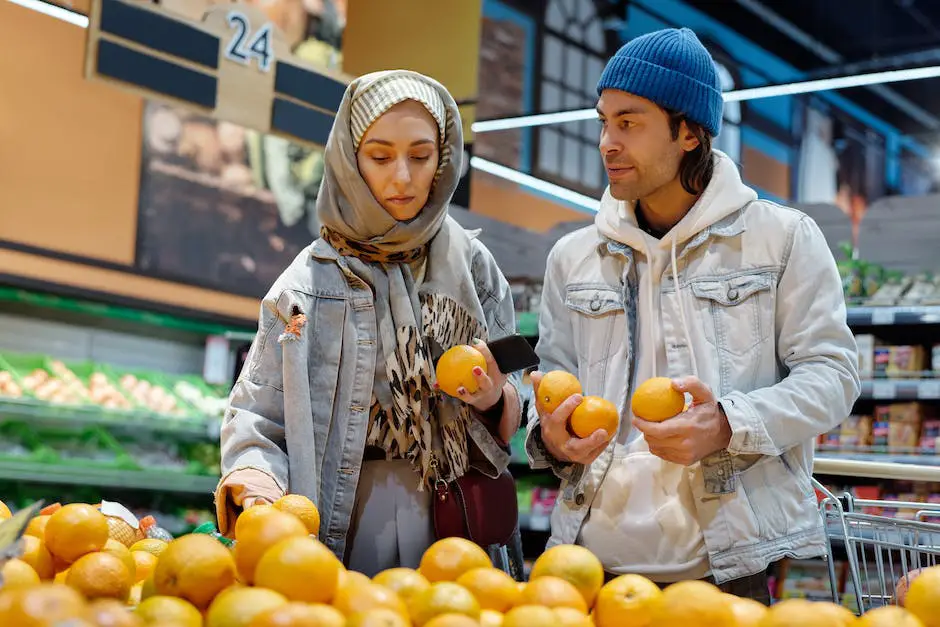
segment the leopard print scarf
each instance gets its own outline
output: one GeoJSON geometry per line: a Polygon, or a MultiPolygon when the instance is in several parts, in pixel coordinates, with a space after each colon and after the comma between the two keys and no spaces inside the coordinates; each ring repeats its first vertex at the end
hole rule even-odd
{"type": "Polygon", "coordinates": [[[353,256],[372,263],[397,263],[412,264],[425,258],[428,250],[428,244],[413,248],[409,250],[395,251],[388,251],[376,246],[367,243],[350,240],[325,226],[320,229],[321,237],[335,249],[341,256],[353,256]]]}
{"type": "MultiPolygon", "coordinates": [[[[435,389],[434,360],[430,350],[431,341],[442,347],[471,343],[474,338],[487,339],[487,328],[453,299],[439,294],[423,294],[419,297],[421,312],[419,326],[402,326],[397,329],[395,351],[386,362],[384,371],[389,385],[390,397],[384,404],[375,393],[371,403],[366,445],[386,450],[387,459],[409,459],[426,485],[438,478],[462,476],[469,468],[467,425],[472,418],[469,408],[461,403],[446,420],[446,408],[454,402],[435,389]]],[[[320,234],[340,255],[375,264],[411,264],[426,260],[429,245],[398,253],[387,253],[363,243],[349,241],[324,226],[320,234]]]]}

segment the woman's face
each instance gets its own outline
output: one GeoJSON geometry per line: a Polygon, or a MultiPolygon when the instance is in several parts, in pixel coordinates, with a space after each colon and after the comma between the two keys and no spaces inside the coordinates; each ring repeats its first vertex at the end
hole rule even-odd
{"type": "Polygon", "coordinates": [[[375,198],[392,217],[399,221],[409,221],[419,214],[427,202],[439,163],[438,127],[432,116],[423,105],[413,100],[407,100],[392,107],[372,124],[367,130],[360,143],[357,156],[359,170],[375,198]]]}

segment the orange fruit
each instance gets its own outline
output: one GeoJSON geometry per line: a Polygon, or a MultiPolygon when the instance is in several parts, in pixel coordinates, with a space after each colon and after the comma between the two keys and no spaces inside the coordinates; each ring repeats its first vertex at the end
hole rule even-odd
{"type": "Polygon", "coordinates": [[[103,549],[109,538],[109,530],[106,518],[95,508],[90,505],[74,503],[66,505],[56,511],[48,520],[45,531],[45,544],[50,553],[64,561],[70,563],[87,554],[103,549]]]}
{"type": "Polygon", "coordinates": [[[65,583],[80,592],[88,599],[108,598],[126,601],[133,583],[133,575],[121,559],[111,554],[102,552],[88,554],[80,558],[70,567],[65,583]]]}
{"type": "Polygon", "coordinates": [[[563,370],[555,370],[544,374],[539,384],[536,396],[536,405],[542,412],[551,414],[570,396],[583,393],[582,387],[576,376],[563,370]]]}
{"type": "Polygon", "coordinates": [[[158,596],[156,590],[155,586],[154,577],[152,573],[151,575],[141,583],[141,600],[145,600],[151,597],[158,596]]]}
{"type": "Polygon", "coordinates": [[[131,555],[135,565],[135,570],[134,583],[141,583],[150,577],[153,573],[158,562],[158,558],[151,553],[144,551],[130,551],[131,555]]]}
{"type": "Polygon", "coordinates": [[[564,627],[559,617],[552,609],[540,606],[526,605],[521,605],[512,609],[503,616],[502,627],[532,627],[536,626],[543,627],[564,627]]]}
{"type": "Polygon", "coordinates": [[[165,541],[157,539],[149,539],[139,540],[130,547],[131,552],[141,551],[150,553],[156,557],[159,558],[166,549],[168,545],[165,541]]]}
{"type": "Polygon", "coordinates": [[[925,627],[925,623],[905,609],[895,606],[884,606],[868,612],[862,615],[861,619],[857,621],[858,627],[925,627]]]}
{"type": "Polygon", "coordinates": [[[824,602],[813,602],[803,599],[788,599],[770,606],[759,627],[790,627],[794,625],[801,627],[848,627],[852,625],[856,625],[858,621],[854,614],[845,608],[824,602]]]}
{"type": "Polygon", "coordinates": [[[735,622],[735,627],[757,627],[766,615],[768,608],[756,600],[734,596],[726,593],[725,599],[730,603],[735,622]]]}
{"type": "Polygon", "coordinates": [[[492,567],[492,563],[486,552],[476,544],[466,539],[455,537],[451,537],[437,541],[428,548],[423,555],[418,570],[431,583],[442,581],[455,581],[464,573],[475,568],[483,568],[492,567]]]}
{"type": "Polygon", "coordinates": [[[288,600],[312,603],[330,603],[338,589],[341,564],[331,550],[314,538],[304,536],[284,539],[273,546],[261,557],[255,570],[255,585],[273,590],[284,595],[288,600]]]}
{"type": "Polygon", "coordinates": [[[348,627],[410,627],[411,623],[404,617],[395,611],[385,608],[379,608],[353,614],[344,624],[348,627]]]}
{"type": "Polygon", "coordinates": [[[161,595],[180,597],[190,602],[199,609],[206,609],[217,594],[235,582],[235,564],[231,552],[218,541],[208,535],[192,534],[180,537],[171,542],[159,560],[154,573],[154,589],[161,595]]]}
{"type": "Polygon", "coordinates": [[[340,572],[337,593],[338,594],[345,589],[350,589],[356,587],[361,587],[374,582],[365,575],[356,571],[347,571],[344,566],[340,572]]]}
{"type": "Polygon", "coordinates": [[[560,621],[563,627],[594,627],[594,623],[588,615],[570,607],[555,607],[553,610],[560,621]]]}
{"type": "Polygon", "coordinates": [[[489,567],[487,568],[476,568],[466,572],[457,579],[457,583],[468,589],[476,598],[480,604],[481,609],[488,609],[503,613],[507,611],[520,600],[520,591],[515,580],[506,573],[496,568],[489,567]]]}
{"type": "Polygon", "coordinates": [[[479,627],[479,621],[462,614],[456,614],[450,613],[437,616],[424,625],[427,627],[479,627]]]}
{"type": "Polygon", "coordinates": [[[918,618],[928,627],[935,627],[940,625],[940,595],[936,594],[940,587],[940,565],[921,570],[910,584],[905,598],[904,607],[918,618]]]}
{"type": "Polygon", "coordinates": [[[569,417],[569,427],[572,433],[580,438],[586,438],[599,429],[605,429],[608,439],[616,434],[619,423],[619,414],[615,405],[603,398],[595,396],[585,396],[569,417]]]}
{"type": "Polygon", "coordinates": [[[408,568],[399,567],[388,569],[377,574],[372,581],[377,584],[382,585],[396,592],[401,599],[406,602],[415,594],[430,588],[430,583],[425,577],[415,570],[408,568]]]}
{"type": "Polygon", "coordinates": [[[674,388],[671,379],[667,377],[654,377],[645,381],[636,388],[632,397],[631,406],[634,415],[644,420],[652,422],[660,422],[673,417],[682,412],[685,407],[685,395],[674,388]]]}
{"type": "MultiPolygon", "coordinates": [[[[347,627],[347,621],[345,616],[330,605],[290,602],[256,615],[250,624],[250,627],[347,627]]],[[[399,616],[393,612],[393,616],[399,616]]]]}
{"type": "Polygon", "coordinates": [[[39,585],[13,593],[4,604],[5,608],[0,610],[0,616],[3,620],[0,624],[21,627],[46,627],[68,619],[82,616],[86,610],[86,604],[80,593],[66,585],[51,583],[40,583],[39,585]]]}
{"type": "MultiPolygon", "coordinates": [[[[122,543],[114,539],[109,538],[101,552],[113,555],[121,560],[127,568],[133,579],[136,572],[136,563],[134,558],[129,549],[122,543]]],[[[136,583],[135,579],[132,583],[136,583]]]]}
{"type": "Polygon", "coordinates": [[[501,627],[503,623],[504,617],[503,613],[492,610],[482,609],[479,622],[481,627],[501,627]]]}
{"type": "Polygon", "coordinates": [[[371,582],[368,578],[366,581],[352,583],[352,579],[338,589],[333,600],[333,606],[349,618],[358,613],[380,608],[390,609],[403,617],[408,617],[408,607],[402,599],[390,589],[371,582]]]}
{"type": "Polygon", "coordinates": [[[34,569],[39,577],[45,581],[52,580],[56,573],[52,555],[48,551],[40,538],[30,535],[24,535],[22,539],[23,545],[23,553],[20,558],[34,569]]]}
{"type": "Polygon", "coordinates": [[[570,607],[579,611],[584,615],[589,611],[586,602],[579,590],[566,580],[553,576],[542,576],[535,579],[531,579],[519,599],[519,605],[538,605],[551,608],[562,607],[570,607]]]}
{"type": "Polygon", "coordinates": [[[94,625],[98,627],[144,627],[144,622],[138,615],[131,613],[123,603],[112,599],[98,599],[89,604],[85,617],[94,625]]]}
{"type": "Polygon", "coordinates": [[[40,577],[31,565],[24,561],[19,559],[9,559],[0,569],[0,579],[4,590],[9,590],[33,587],[40,584],[40,577]]]}
{"type": "Polygon", "coordinates": [[[281,511],[297,516],[304,524],[309,534],[319,535],[320,517],[318,510],[312,501],[308,497],[297,494],[289,494],[282,497],[273,503],[273,507],[281,511]]]}
{"type": "Polygon", "coordinates": [[[657,585],[648,579],[639,575],[630,574],[617,577],[606,584],[599,591],[593,613],[593,618],[597,627],[645,627],[652,624],[652,618],[662,601],[663,593],[657,585]]]}
{"type": "Polygon", "coordinates": [[[31,519],[24,533],[26,535],[34,536],[44,540],[45,536],[45,529],[51,516],[49,515],[41,515],[31,519]]]}
{"type": "Polygon", "coordinates": [[[604,569],[599,559],[589,550],[581,546],[568,544],[560,544],[552,547],[545,551],[538,557],[533,565],[529,579],[530,583],[534,580],[544,576],[554,576],[565,580],[572,584],[582,595],[588,608],[592,607],[599,591],[604,584],[604,569]]]}
{"type": "Polygon", "coordinates": [[[4,520],[8,519],[12,517],[12,513],[8,506],[2,501],[0,501],[0,520],[4,520]]]}
{"type": "Polygon", "coordinates": [[[223,591],[212,601],[205,616],[205,627],[248,627],[255,617],[267,611],[287,604],[287,599],[278,593],[267,589],[242,586],[223,591]]]}
{"type": "Polygon", "coordinates": [[[694,580],[679,582],[668,586],[663,592],[662,601],[654,614],[654,624],[671,625],[695,625],[699,627],[724,627],[733,623],[734,615],[725,594],[717,587],[707,582],[694,580]]]}
{"type": "Polygon", "coordinates": [[[273,510],[265,515],[251,519],[248,523],[238,530],[238,538],[235,544],[234,556],[240,578],[247,584],[252,584],[254,580],[255,570],[263,554],[280,541],[292,537],[305,537],[309,534],[304,524],[295,516],[277,510],[273,510]]]}
{"type": "Polygon", "coordinates": [[[481,611],[480,604],[470,591],[461,585],[448,581],[440,581],[432,584],[429,589],[414,596],[409,602],[408,607],[412,620],[417,627],[421,627],[437,616],[445,614],[462,614],[478,620],[481,611]]]}
{"type": "Polygon", "coordinates": [[[272,505],[262,503],[249,508],[245,510],[237,517],[234,528],[234,536],[237,540],[239,530],[256,519],[275,511],[272,505]]]}
{"type": "Polygon", "coordinates": [[[135,614],[141,618],[148,625],[159,623],[170,623],[177,624],[181,627],[202,627],[202,615],[198,609],[188,602],[178,598],[166,596],[153,596],[142,601],[135,610],[135,614]]]}
{"type": "Polygon", "coordinates": [[[481,352],[469,345],[457,345],[447,350],[439,359],[436,368],[436,374],[437,382],[441,390],[447,394],[454,397],[458,395],[457,391],[461,386],[470,394],[475,393],[479,388],[473,373],[473,368],[480,367],[485,374],[487,370],[486,361],[481,352]]]}

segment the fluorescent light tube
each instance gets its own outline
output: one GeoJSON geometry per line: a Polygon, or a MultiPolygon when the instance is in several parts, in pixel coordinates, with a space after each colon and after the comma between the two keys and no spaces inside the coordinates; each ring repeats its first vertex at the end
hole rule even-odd
{"type": "MultiPolygon", "coordinates": [[[[736,102],[766,98],[889,83],[940,77],[940,65],[913,68],[806,81],[729,91],[723,93],[724,102],[736,102]]],[[[552,113],[528,115],[510,118],[475,122],[471,126],[472,133],[480,133],[511,129],[562,123],[596,118],[596,111],[592,109],[581,109],[552,113]]]]}
{"type": "Polygon", "coordinates": [[[89,18],[86,16],[59,6],[39,0],[8,0],[12,3],[38,12],[83,28],[87,28],[89,23],[89,18]]]}
{"type": "Polygon", "coordinates": [[[744,89],[726,92],[723,97],[726,102],[743,101],[755,99],[841,89],[872,85],[940,77],[940,66],[929,66],[918,68],[913,68],[815,80],[786,84],[744,89]]]}
{"type": "Polygon", "coordinates": [[[482,158],[474,156],[470,161],[471,167],[540,192],[546,193],[559,199],[579,206],[592,212],[597,212],[600,205],[599,200],[510,168],[482,158]]]}

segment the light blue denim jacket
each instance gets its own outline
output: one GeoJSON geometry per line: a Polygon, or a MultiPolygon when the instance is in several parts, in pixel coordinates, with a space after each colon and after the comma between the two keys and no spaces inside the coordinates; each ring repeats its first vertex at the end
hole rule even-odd
{"type": "MultiPolygon", "coordinates": [[[[258,333],[230,398],[221,433],[222,481],[234,471],[250,468],[269,474],[283,491],[305,495],[317,505],[321,518],[319,538],[342,559],[353,507],[365,443],[376,356],[376,320],[370,288],[349,271],[344,258],[323,240],[317,240],[300,254],[276,282],[262,302],[258,333]],[[285,322],[297,311],[307,316],[298,336],[286,331],[285,322]]],[[[483,310],[490,340],[515,332],[514,309],[509,286],[488,249],[472,235],[468,261],[483,310]]],[[[473,420],[469,430],[472,466],[492,477],[508,467],[509,456],[480,421],[473,420]]],[[[518,391],[522,378],[517,373],[509,378],[518,391]]]]}
{"type": "MultiPolygon", "coordinates": [[[[796,210],[757,199],[700,232],[684,246],[677,260],[677,284],[669,267],[661,279],[662,332],[672,378],[690,373],[689,347],[694,351],[700,378],[717,394],[734,432],[728,449],[709,456],[691,468],[695,515],[703,532],[712,575],[719,583],[760,572],[771,563],[786,556],[804,558],[825,554],[826,542],[811,482],[815,438],[845,420],[860,392],[855,339],[847,324],[840,276],[823,235],[811,218],[796,210]],[[686,307],[691,348],[687,340],[678,306],[686,307]]],[[[562,238],[549,255],[541,303],[538,352],[542,370],[563,369],[578,375],[586,395],[599,395],[617,403],[622,412],[621,429],[629,429],[629,395],[633,387],[638,296],[633,249],[602,237],[594,224],[562,238]]],[[[551,468],[563,483],[553,514],[549,545],[578,542],[580,530],[609,469],[617,437],[591,466],[559,463],[545,449],[537,416],[532,411],[525,445],[533,468],[551,468]]]]}

